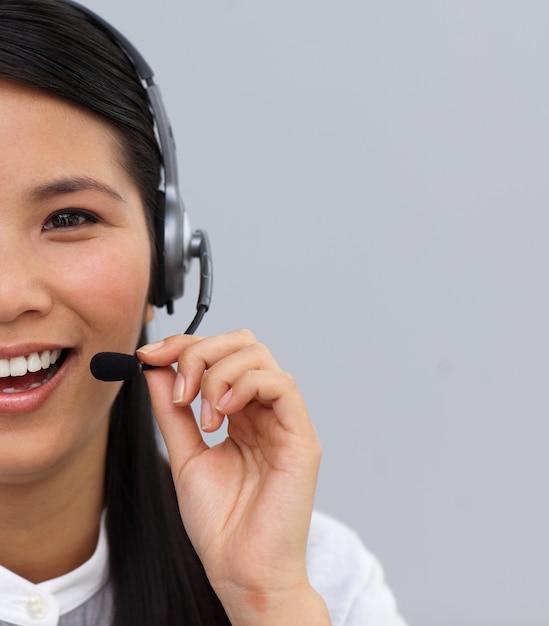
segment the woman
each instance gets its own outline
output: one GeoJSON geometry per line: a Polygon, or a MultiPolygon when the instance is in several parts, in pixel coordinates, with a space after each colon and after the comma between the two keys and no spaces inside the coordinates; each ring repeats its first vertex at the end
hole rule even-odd
{"type": "Polygon", "coordinates": [[[0,249],[3,270],[0,289],[0,624],[192,625],[351,624],[402,625],[376,563],[347,531],[317,515],[308,535],[321,448],[296,385],[249,331],[210,338],[180,335],[147,345],[144,327],[152,318],[151,294],[157,291],[155,227],[162,163],[147,96],[131,61],[110,34],[88,14],[61,0],[2,0],[0,7],[0,249]],[[122,384],[96,381],[89,372],[90,359],[100,351],[136,352],[142,361],[157,367],[122,384]],[[220,446],[208,449],[189,405],[201,393],[200,427],[207,433],[217,430],[227,414],[229,438],[220,446]],[[169,453],[170,469],[156,449],[151,402],[169,453]]]}

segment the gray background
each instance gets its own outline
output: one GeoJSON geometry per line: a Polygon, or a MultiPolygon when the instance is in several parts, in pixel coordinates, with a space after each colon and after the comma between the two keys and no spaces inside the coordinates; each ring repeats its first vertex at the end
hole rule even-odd
{"type": "MultiPolygon", "coordinates": [[[[200,332],[210,334],[249,326],[301,384],[325,449],[317,506],[352,525],[381,560],[407,620],[417,626],[548,626],[547,469],[549,254],[547,165],[549,161],[548,5],[545,0],[386,1],[266,0],[88,0],[87,4],[118,25],[141,50],[157,72],[177,138],[185,200],[194,226],[207,229],[215,252],[214,302],[200,332]]],[[[193,278],[173,320],[160,316],[154,326],[155,337],[182,331],[193,313],[197,283],[193,278]]]]}

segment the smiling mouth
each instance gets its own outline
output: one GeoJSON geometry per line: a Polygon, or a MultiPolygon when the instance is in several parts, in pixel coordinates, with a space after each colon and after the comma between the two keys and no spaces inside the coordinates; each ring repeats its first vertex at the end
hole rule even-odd
{"type": "Polygon", "coordinates": [[[57,373],[68,353],[68,349],[62,350],[56,349],[54,350],[45,350],[41,352],[34,352],[28,355],[15,357],[10,359],[0,359],[0,392],[7,394],[20,393],[34,389],[46,383],[57,373]]]}

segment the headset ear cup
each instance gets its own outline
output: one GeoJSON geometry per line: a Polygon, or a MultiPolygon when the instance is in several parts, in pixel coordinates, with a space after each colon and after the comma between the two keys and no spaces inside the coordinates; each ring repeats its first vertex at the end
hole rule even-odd
{"type": "Polygon", "coordinates": [[[185,228],[186,213],[183,205],[179,197],[179,193],[176,187],[166,187],[164,209],[164,246],[163,253],[164,275],[164,292],[165,302],[169,312],[173,311],[173,302],[182,297],[184,289],[184,276],[190,261],[190,246],[189,227],[185,228]]]}
{"type": "Polygon", "coordinates": [[[164,255],[165,253],[165,194],[160,189],[157,193],[157,204],[154,213],[154,251],[155,255],[152,275],[151,288],[151,301],[153,305],[160,308],[166,304],[166,284],[165,261],[164,255]]]}

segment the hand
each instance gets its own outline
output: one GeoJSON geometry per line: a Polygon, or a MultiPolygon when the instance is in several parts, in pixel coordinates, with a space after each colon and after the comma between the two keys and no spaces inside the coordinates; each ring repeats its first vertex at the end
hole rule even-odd
{"type": "Polygon", "coordinates": [[[268,350],[248,331],[239,331],[212,338],[177,335],[137,351],[143,362],[162,367],[146,373],[155,413],[167,447],[183,523],[209,577],[233,624],[258,623],[300,623],[298,605],[307,606],[308,624],[328,624],[324,604],[309,586],[305,561],[307,538],[321,453],[318,439],[301,396],[292,377],[281,370],[268,350]],[[208,433],[218,430],[226,415],[228,419],[228,437],[223,443],[210,448],[204,441],[190,406],[200,392],[201,396],[200,424],[208,433]],[[311,621],[313,604],[319,612],[321,621],[311,621]],[[281,618],[290,609],[290,621],[281,618]],[[177,362],[177,374],[170,365],[177,362]]]}

